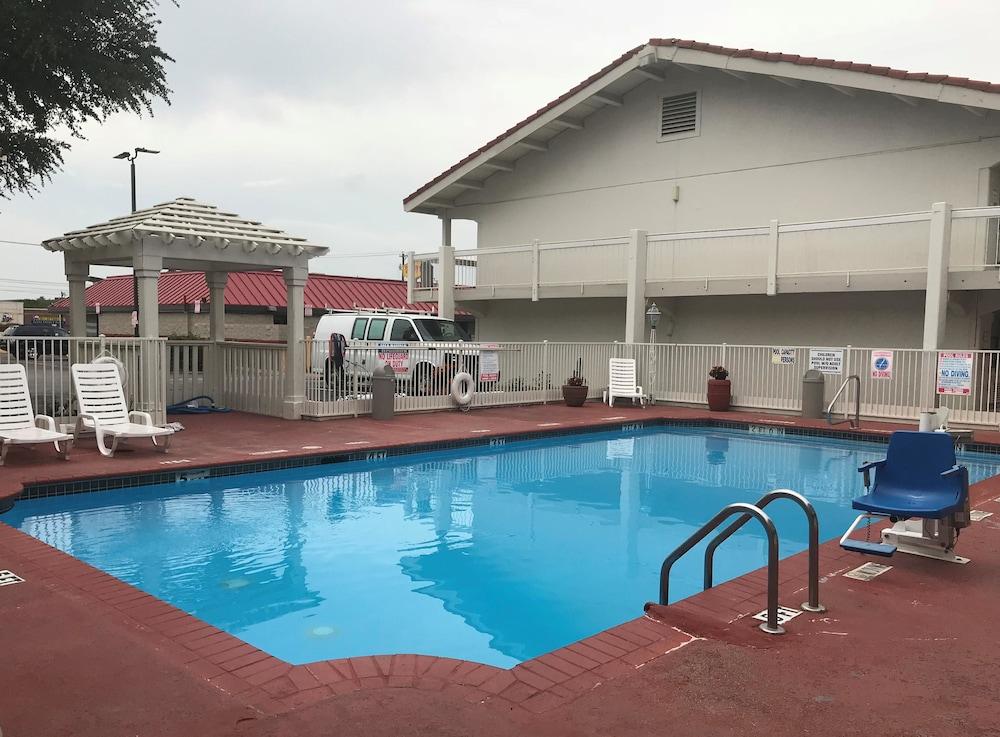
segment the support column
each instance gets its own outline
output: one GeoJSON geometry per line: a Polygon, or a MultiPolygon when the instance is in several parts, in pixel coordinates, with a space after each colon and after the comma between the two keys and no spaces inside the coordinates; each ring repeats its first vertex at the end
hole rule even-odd
{"type": "Polygon", "coordinates": [[[441,245],[439,253],[437,281],[438,291],[438,315],[443,318],[454,320],[454,297],[455,263],[454,249],[452,245],[452,224],[450,216],[443,213],[440,217],[442,226],[441,239],[441,245]]]}
{"type": "Polygon", "coordinates": [[[647,231],[634,229],[630,233],[627,247],[626,282],[626,306],[625,343],[643,343],[645,336],[645,294],[647,267],[647,231]]]}
{"type": "Polygon", "coordinates": [[[283,268],[284,279],[286,286],[287,315],[285,393],[282,416],[286,419],[301,419],[305,398],[304,323],[304,290],[308,275],[307,268],[302,266],[283,268]]]}
{"type": "Polygon", "coordinates": [[[454,287],[455,269],[455,259],[454,248],[449,245],[442,245],[439,252],[438,269],[438,315],[443,318],[453,320],[455,312],[454,287]]]}
{"type": "Polygon", "coordinates": [[[206,347],[205,366],[204,370],[206,383],[205,392],[214,398],[220,404],[224,402],[224,377],[222,348],[219,344],[225,341],[225,290],[228,279],[228,272],[206,272],[206,281],[209,288],[209,339],[212,344],[206,347]]]}
{"type": "Polygon", "coordinates": [[[779,221],[776,219],[772,219],[769,224],[768,268],[766,291],[767,296],[775,296],[777,293],[778,249],[779,249],[779,221]]]}
{"type": "MultiPolygon", "coordinates": [[[[134,397],[131,408],[148,412],[159,418],[165,410],[165,388],[167,368],[160,363],[160,344],[144,342],[139,353],[138,375],[130,375],[126,395],[134,397]]],[[[145,255],[138,253],[133,256],[133,271],[138,298],[137,306],[139,315],[138,334],[140,338],[159,339],[158,279],[162,268],[162,257],[145,255]]]]}
{"type": "Polygon", "coordinates": [[[228,272],[206,272],[206,281],[210,292],[209,299],[210,341],[215,342],[223,342],[225,338],[225,290],[228,278],[228,272]]]}
{"type": "Polygon", "coordinates": [[[162,267],[162,257],[137,255],[133,259],[133,273],[137,283],[139,322],[139,336],[149,338],[159,338],[159,330],[158,280],[162,267]]]}
{"type": "Polygon", "coordinates": [[[932,205],[927,271],[923,341],[923,350],[938,350],[944,337],[948,300],[948,272],[950,257],[952,214],[950,203],[939,202],[932,205]]]}
{"type": "Polygon", "coordinates": [[[416,287],[416,268],[415,253],[411,251],[406,253],[406,277],[407,299],[407,304],[411,305],[415,302],[414,291],[416,287]]]}
{"type": "Polygon", "coordinates": [[[69,314],[70,326],[70,333],[72,337],[86,337],[86,281],[89,276],[89,264],[72,261],[68,252],[64,257],[65,274],[69,285],[69,292],[70,310],[69,314]]]}

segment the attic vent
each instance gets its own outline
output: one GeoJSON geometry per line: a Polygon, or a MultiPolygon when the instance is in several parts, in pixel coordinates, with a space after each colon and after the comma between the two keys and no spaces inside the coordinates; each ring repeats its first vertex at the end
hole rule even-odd
{"type": "Polygon", "coordinates": [[[661,99],[661,110],[660,133],[661,138],[686,133],[698,133],[698,92],[691,92],[661,99]]]}

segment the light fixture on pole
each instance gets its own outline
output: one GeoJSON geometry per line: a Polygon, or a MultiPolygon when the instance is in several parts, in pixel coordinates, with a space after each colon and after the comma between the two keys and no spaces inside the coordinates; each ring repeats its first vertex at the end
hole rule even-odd
{"type": "Polygon", "coordinates": [[[655,404],[654,388],[656,381],[656,331],[658,323],[662,314],[654,301],[645,314],[650,324],[649,369],[649,405],[655,404]]]}
{"type": "MultiPolygon", "coordinates": [[[[112,158],[116,159],[130,161],[131,196],[131,210],[133,213],[137,211],[136,198],[136,173],[135,160],[140,153],[159,154],[159,150],[154,150],[142,147],[136,147],[131,155],[128,151],[124,151],[112,158]]],[[[137,280],[133,274],[134,323],[134,334],[137,338],[139,334],[138,320],[139,316],[139,306],[137,280]]]]}

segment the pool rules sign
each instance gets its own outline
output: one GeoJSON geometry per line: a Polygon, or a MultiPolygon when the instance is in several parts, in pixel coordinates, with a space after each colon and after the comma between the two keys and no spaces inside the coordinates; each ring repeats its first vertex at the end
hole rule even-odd
{"type": "Polygon", "coordinates": [[[892,377],[894,355],[893,351],[885,350],[873,350],[871,354],[871,378],[876,379],[891,379],[892,377]]]}
{"type": "Polygon", "coordinates": [[[968,352],[940,351],[938,355],[937,374],[937,394],[964,395],[971,395],[974,353],[968,352]]]}

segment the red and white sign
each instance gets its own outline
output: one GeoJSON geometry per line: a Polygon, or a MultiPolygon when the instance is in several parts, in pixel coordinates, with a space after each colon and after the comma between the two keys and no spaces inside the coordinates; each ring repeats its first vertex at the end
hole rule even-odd
{"type": "Polygon", "coordinates": [[[940,351],[938,355],[937,374],[937,394],[971,395],[974,353],[968,352],[940,351]]]}
{"type": "Polygon", "coordinates": [[[405,372],[409,370],[409,351],[405,349],[406,343],[401,343],[386,342],[378,344],[377,357],[380,362],[390,366],[395,372],[400,373],[405,372]]]}
{"type": "Polygon", "coordinates": [[[891,379],[893,370],[894,355],[893,351],[885,350],[873,350],[871,354],[871,378],[876,379],[891,379]]]}
{"type": "Polygon", "coordinates": [[[480,345],[479,368],[479,378],[480,382],[493,382],[499,380],[499,368],[498,345],[495,343],[484,343],[480,345]]]}

